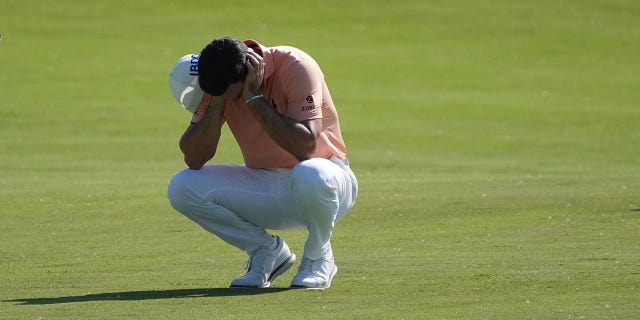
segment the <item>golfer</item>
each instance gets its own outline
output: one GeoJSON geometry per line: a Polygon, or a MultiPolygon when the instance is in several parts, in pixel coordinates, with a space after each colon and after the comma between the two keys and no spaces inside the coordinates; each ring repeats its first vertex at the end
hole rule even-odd
{"type": "Polygon", "coordinates": [[[328,288],[337,271],[330,241],[335,224],[353,208],[358,192],[358,182],[347,161],[347,151],[341,133],[338,115],[322,72],[315,60],[303,51],[289,46],[266,47],[254,41],[223,37],[212,40],[197,56],[178,62],[172,71],[193,75],[197,71],[199,87],[184,91],[183,95],[202,90],[201,98],[196,96],[197,109],[179,144],[188,168],[174,174],[168,188],[168,196],[173,207],[193,221],[231,245],[248,252],[247,273],[231,281],[231,287],[269,287],[274,279],[286,271],[294,264],[296,257],[282,238],[267,231],[300,228],[307,228],[308,234],[299,268],[291,283],[291,287],[310,288],[328,288]],[[205,164],[219,152],[224,152],[218,148],[222,125],[227,123],[243,155],[244,165],[220,164],[205,164]]]}

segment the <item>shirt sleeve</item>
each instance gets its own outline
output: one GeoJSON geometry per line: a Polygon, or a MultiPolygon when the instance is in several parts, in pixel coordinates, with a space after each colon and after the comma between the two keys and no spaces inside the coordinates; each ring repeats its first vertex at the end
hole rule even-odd
{"type": "Polygon", "coordinates": [[[298,121],[322,118],[322,102],[323,75],[317,63],[312,58],[308,57],[303,59],[297,60],[291,63],[288,70],[289,80],[286,87],[287,105],[287,116],[298,121]]]}

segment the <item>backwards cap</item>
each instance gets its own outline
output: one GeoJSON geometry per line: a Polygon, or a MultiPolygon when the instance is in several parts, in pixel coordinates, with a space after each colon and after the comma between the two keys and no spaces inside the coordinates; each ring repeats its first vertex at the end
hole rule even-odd
{"type": "Polygon", "coordinates": [[[169,76],[169,84],[175,99],[179,103],[187,110],[192,113],[195,112],[202,99],[203,93],[198,83],[198,60],[200,56],[199,54],[188,54],[179,59],[173,68],[169,76]]]}

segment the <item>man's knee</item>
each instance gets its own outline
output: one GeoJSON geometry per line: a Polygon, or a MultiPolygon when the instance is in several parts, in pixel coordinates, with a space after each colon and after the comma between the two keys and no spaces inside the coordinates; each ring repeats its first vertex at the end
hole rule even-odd
{"type": "Polygon", "coordinates": [[[169,183],[167,191],[167,195],[172,206],[179,212],[184,213],[188,210],[189,204],[193,198],[193,191],[190,187],[190,185],[188,177],[190,169],[186,169],[175,174],[171,179],[169,183]]]}
{"type": "Polygon", "coordinates": [[[327,168],[327,164],[328,160],[315,158],[298,163],[293,169],[292,174],[292,186],[295,192],[300,194],[321,196],[330,193],[335,192],[335,178],[327,168]]]}

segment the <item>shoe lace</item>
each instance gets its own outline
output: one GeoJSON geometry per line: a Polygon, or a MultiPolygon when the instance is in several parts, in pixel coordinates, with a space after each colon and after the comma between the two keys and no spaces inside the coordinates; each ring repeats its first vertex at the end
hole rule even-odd
{"type": "Polygon", "coordinates": [[[267,254],[265,250],[258,249],[250,253],[248,259],[245,263],[244,267],[247,271],[248,272],[257,267],[257,266],[261,266],[264,267],[264,261],[266,257],[266,253],[267,254]]]}
{"type": "Polygon", "coordinates": [[[299,269],[299,271],[303,271],[312,272],[313,268],[313,261],[305,257],[304,257],[301,262],[299,269]]]}

